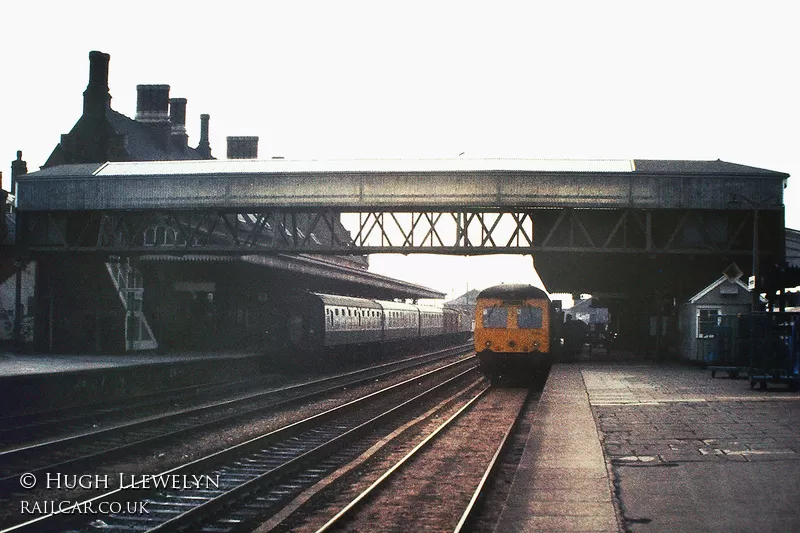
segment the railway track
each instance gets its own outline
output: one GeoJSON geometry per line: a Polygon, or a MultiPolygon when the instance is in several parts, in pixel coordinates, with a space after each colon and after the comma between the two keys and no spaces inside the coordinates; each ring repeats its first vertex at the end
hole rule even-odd
{"type": "Polygon", "coordinates": [[[39,475],[47,471],[72,472],[132,453],[154,448],[167,441],[182,438],[201,431],[211,431],[235,423],[243,423],[250,419],[261,418],[277,409],[323,397],[344,388],[388,378],[392,375],[455,356],[468,351],[465,347],[457,347],[379,366],[270,390],[257,392],[208,404],[196,405],[132,421],[127,421],[30,445],[21,446],[0,452],[0,493],[7,493],[19,488],[19,476],[24,473],[39,475]]]}
{"type": "MultiPolygon", "coordinates": [[[[126,400],[74,406],[66,408],[0,416],[0,452],[27,444],[33,444],[79,434],[90,434],[101,428],[126,422],[133,419],[183,408],[188,409],[192,407],[239,397],[250,397],[269,388],[277,389],[279,384],[277,375],[267,375],[231,382],[189,386],[144,395],[126,400]]],[[[315,382],[330,382],[336,379],[342,379],[378,369],[398,368],[424,360],[436,354],[447,354],[448,349],[389,362],[366,369],[357,370],[322,378],[315,382]]],[[[315,381],[293,385],[302,387],[315,381]]]]}
{"type": "Polygon", "coordinates": [[[52,513],[10,528],[6,531],[96,531],[100,528],[115,531],[242,531],[251,529],[303,491],[358,455],[380,437],[380,429],[418,416],[427,406],[480,383],[473,359],[462,359],[371,393],[361,398],[296,422],[277,430],[162,473],[141,478],[130,486],[118,488],[81,503],[71,511],[52,513]],[[131,502],[141,505],[146,512],[126,514],[123,507],[118,507],[122,512],[88,514],[73,510],[98,510],[103,504],[123,506],[131,502]],[[183,480],[184,486],[146,490],[140,487],[144,484],[154,484],[158,480],[183,480]]]}
{"type": "Polygon", "coordinates": [[[97,427],[110,424],[136,416],[141,417],[143,412],[156,412],[219,398],[223,398],[274,385],[275,379],[261,376],[240,381],[183,387],[140,396],[126,400],[74,406],[60,409],[23,413],[0,417],[0,451],[22,444],[40,442],[61,436],[68,432],[73,434],[88,432],[97,427]]]}
{"type": "Polygon", "coordinates": [[[385,470],[367,487],[359,492],[334,515],[321,525],[316,520],[291,530],[324,532],[377,530],[384,531],[466,531],[465,525],[472,523],[474,513],[518,420],[529,393],[528,389],[500,389],[484,387],[442,423],[433,424],[412,449],[397,460],[384,465],[385,470]]]}

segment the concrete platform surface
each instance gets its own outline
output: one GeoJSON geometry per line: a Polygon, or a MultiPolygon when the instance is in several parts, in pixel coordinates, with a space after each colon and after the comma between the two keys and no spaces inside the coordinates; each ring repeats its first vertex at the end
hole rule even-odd
{"type": "Polygon", "coordinates": [[[140,365],[169,364],[180,362],[196,361],[205,359],[236,358],[251,357],[255,354],[241,353],[191,353],[169,354],[141,353],[101,355],[17,354],[4,352],[0,354],[0,377],[65,372],[71,372],[112,368],[140,365]]]}
{"type": "Polygon", "coordinates": [[[528,440],[512,484],[509,495],[495,531],[499,533],[524,532],[616,532],[620,530],[607,466],[579,366],[575,365],[553,365],[535,415],[528,440]]]}
{"type": "Polygon", "coordinates": [[[162,391],[223,382],[241,380],[258,372],[264,359],[255,354],[233,353],[187,353],[181,354],[73,355],[22,355],[0,354],[0,415],[6,416],[135,397],[162,391]]]}
{"type": "Polygon", "coordinates": [[[800,531],[800,394],[777,385],[765,391],[750,389],[748,380],[714,379],[704,369],[651,364],[579,363],[553,366],[510,495],[496,532],[583,531],[677,532],[775,532],[800,531]]]}

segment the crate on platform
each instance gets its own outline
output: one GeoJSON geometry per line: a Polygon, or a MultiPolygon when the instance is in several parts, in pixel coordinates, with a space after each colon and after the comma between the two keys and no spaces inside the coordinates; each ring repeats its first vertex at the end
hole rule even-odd
{"type": "Polygon", "coordinates": [[[740,327],[740,315],[720,315],[717,320],[717,324],[713,329],[713,336],[708,341],[708,349],[704,358],[712,377],[716,377],[717,372],[727,372],[729,376],[735,378],[747,372],[749,365],[745,351],[740,348],[742,341],[740,327]]]}
{"type": "Polygon", "coordinates": [[[795,391],[800,385],[800,312],[755,312],[742,316],[739,325],[740,330],[743,334],[740,344],[741,356],[747,358],[751,388],[758,384],[765,389],[769,383],[785,383],[795,391]]]}

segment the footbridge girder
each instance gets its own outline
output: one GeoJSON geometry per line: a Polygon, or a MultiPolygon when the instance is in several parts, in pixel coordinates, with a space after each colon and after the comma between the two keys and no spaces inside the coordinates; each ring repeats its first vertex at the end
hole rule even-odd
{"type": "Polygon", "coordinates": [[[20,246],[29,253],[62,251],[136,255],[157,253],[262,254],[296,252],[365,254],[378,252],[470,254],[564,252],[623,254],[746,255],[783,256],[783,188],[788,174],[717,161],[585,160],[455,159],[451,160],[303,161],[278,160],[180,161],[88,164],[53,167],[19,177],[20,246]],[[343,222],[353,239],[342,238],[333,228],[343,222]]]}
{"type": "Polygon", "coordinates": [[[599,209],[564,207],[503,210],[486,208],[412,211],[341,211],[337,210],[277,209],[234,211],[224,209],[122,211],[118,210],[28,212],[21,216],[23,244],[30,253],[59,252],[140,255],[219,254],[226,255],[288,253],[345,254],[387,253],[425,253],[462,255],[567,252],[598,254],[641,254],[750,256],[753,252],[753,232],[758,231],[757,245],[764,256],[774,254],[783,236],[775,232],[782,222],[782,210],[768,209],[759,212],[744,210],[641,209],[599,209]],[[347,239],[334,229],[343,223],[353,239],[347,239]]]}

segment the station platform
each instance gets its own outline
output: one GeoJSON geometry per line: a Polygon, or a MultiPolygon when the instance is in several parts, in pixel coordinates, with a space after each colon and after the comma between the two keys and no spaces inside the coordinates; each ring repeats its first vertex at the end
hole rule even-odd
{"type": "Polygon", "coordinates": [[[0,412],[6,415],[120,399],[171,389],[242,379],[252,375],[260,363],[258,353],[192,353],[158,354],[153,353],[97,355],[18,354],[2,352],[0,356],[0,412]]]}
{"type": "Polygon", "coordinates": [[[554,365],[544,391],[504,509],[495,532],[703,532],[800,531],[800,394],[782,386],[751,391],[748,379],[713,379],[705,369],[675,365],[578,362],[554,365]]]}

